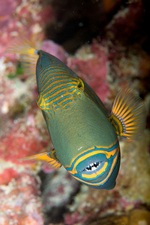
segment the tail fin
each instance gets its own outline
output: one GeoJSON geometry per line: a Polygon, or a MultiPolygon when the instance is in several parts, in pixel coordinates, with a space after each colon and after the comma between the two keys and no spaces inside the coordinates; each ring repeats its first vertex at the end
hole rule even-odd
{"type": "Polygon", "coordinates": [[[144,105],[139,97],[133,93],[133,91],[129,89],[124,90],[126,91],[120,91],[115,100],[112,108],[112,112],[110,118],[111,122],[115,128],[117,134],[122,137],[125,137],[130,140],[133,139],[134,139],[140,134],[143,132],[145,124],[144,105]]]}
{"type": "Polygon", "coordinates": [[[20,38],[20,39],[15,40],[12,46],[10,46],[7,50],[8,53],[19,54],[21,62],[23,63],[23,67],[26,73],[33,74],[35,74],[36,64],[38,57],[38,50],[35,49],[33,42],[30,41],[24,38],[20,38]]]}

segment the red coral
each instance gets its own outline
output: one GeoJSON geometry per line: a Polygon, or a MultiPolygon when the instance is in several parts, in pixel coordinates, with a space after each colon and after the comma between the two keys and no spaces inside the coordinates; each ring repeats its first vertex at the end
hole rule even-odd
{"type": "Polygon", "coordinates": [[[7,168],[1,173],[0,174],[0,185],[8,184],[13,178],[17,178],[18,176],[18,175],[17,171],[12,168],[7,168]]]}
{"type": "Polygon", "coordinates": [[[132,42],[136,36],[140,34],[141,31],[140,30],[142,27],[144,12],[143,2],[141,1],[135,1],[128,5],[128,7],[124,8],[123,8],[116,14],[111,22],[106,28],[107,33],[109,37],[109,39],[113,40],[117,43],[118,42],[132,42]]]}
{"type": "Polygon", "coordinates": [[[69,213],[65,215],[65,224],[67,225],[71,225],[75,224],[79,222],[81,223],[82,221],[82,223],[86,221],[86,219],[83,219],[79,213],[77,212],[72,213],[74,214],[69,214],[69,213]]]}
{"type": "MultiPolygon", "coordinates": [[[[17,123],[13,123],[13,125],[9,131],[8,133],[1,137],[1,139],[0,154],[2,159],[9,160],[15,162],[19,162],[20,159],[29,155],[32,155],[41,151],[48,144],[42,138],[39,129],[37,128],[35,123],[29,124],[27,123],[31,123],[31,119],[29,117],[25,119],[17,121],[17,123]]],[[[32,118],[34,122],[34,118],[32,116],[32,118]]]]}

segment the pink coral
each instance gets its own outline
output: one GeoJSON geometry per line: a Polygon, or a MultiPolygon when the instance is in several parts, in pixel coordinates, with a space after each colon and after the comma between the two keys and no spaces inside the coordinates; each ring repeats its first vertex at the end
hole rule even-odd
{"type": "Polygon", "coordinates": [[[20,174],[17,179],[12,182],[8,183],[10,184],[6,186],[0,186],[0,198],[1,202],[0,207],[0,224],[15,224],[24,225],[28,224],[37,225],[43,225],[42,207],[40,199],[38,196],[39,194],[39,183],[37,179],[31,174],[27,173],[27,171],[25,172],[20,174]]]}
{"type": "Polygon", "coordinates": [[[68,55],[62,47],[54,42],[50,40],[47,40],[43,41],[41,49],[53,55],[59,59],[63,62],[67,62],[66,61],[68,55]]]}
{"type": "Polygon", "coordinates": [[[7,80],[1,76],[0,82],[1,90],[0,101],[1,103],[0,114],[4,114],[8,113],[9,109],[10,108],[11,108],[14,103],[14,99],[10,101],[10,94],[11,96],[14,91],[12,87],[12,84],[13,82],[9,80],[7,80]]]}
{"type": "Polygon", "coordinates": [[[77,212],[76,212],[72,214],[67,213],[65,216],[65,219],[64,220],[66,225],[81,224],[81,223],[84,224],[87,220],[88,215],[87,217],[83,217],[77,212]]]}
{"type": "Polygon", "coordinates": [[[16,1],[8,0],[6,1],[1,2],[0,12],[1,18],[1,22],[0,20],[1,27],[6,26],[8,24],[10,15],[12,15],[15,9],[16,9],[17,3],[16,1]]]}
{"type": "Polygon", "coordinates": [[[7,49],[7,47],[12,45],[15,38],[18,36],[25,34],[26,37],[35,40],[40,40],[43,38],[42,27],[46,25],[44,24],[51,19],[52,21],[54,16],[53,11],[51,6],[41,5],[43,4],[38,1],[27,1],[19,0],[15,1],[7,0],[1,3],[0,11],[0,15],[2,15],[0,19],[1,34],[0,39],[0,58],[4,53],[7,49]]]}
{"type": "Polygon", "coordinates": [[[85,46],[86,47],[82,47],[82,49],[77,52],[76,56],[68,59],[68,66],[72,68],[72,70],[76,71],[76,73],[86,81],[97,94],[103,102],[104,101],[105,101],[107,97],[109,92],[109,88],[106,80],[107,78],[108,69],[108,65],[107,48],[102,45],[95,42],[89,47],[85,46]]]}

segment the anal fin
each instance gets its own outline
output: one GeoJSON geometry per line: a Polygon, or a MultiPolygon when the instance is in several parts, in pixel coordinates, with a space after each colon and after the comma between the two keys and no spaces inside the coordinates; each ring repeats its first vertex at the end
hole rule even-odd
{"type": "Polygon", "coordinates": [[[49,164],[55,168],[60,168],[61,166],[61,164],[58,160],[55,155],[55,150],[50,151],[52,152],[45,152],[33,155],[25,158],[25,160],[38,160],[48,162],[49,164]]]}
{"type": "Polygon", "coordinates": [[[115,100],[112,108],[112,112],[110,118],[111,123],[112,123],[115,128],[117,135],[128,138],[129,140],[132,139],[136,139],[137,135],[138,135],[143,132],[144,127],[145,123],[144,110],[144,105],[141,100],[132,90],[128,89],[124,90],[126,91],[120,91],[115,100]]]}

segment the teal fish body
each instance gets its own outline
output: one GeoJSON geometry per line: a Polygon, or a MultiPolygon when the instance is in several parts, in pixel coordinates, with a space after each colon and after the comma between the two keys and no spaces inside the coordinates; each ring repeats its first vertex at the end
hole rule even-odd
{"type": "Polygon", "coordinates": [[[38,101],[38,105],[42,110],[55,151],[55,158],[59,163],[65,167],[68,172],[78,180],[94,188],[106,189],[110,189],[114,187],[120,164],[120,153],[117,135],[114,128],[109,119],[109,117],[101,101],[89,86],[83,81],[70,69],[55,57],[42,51],[39,51],[39,58],[37,62],[36,71],[37,83],[39,95],[38,101]]]}

